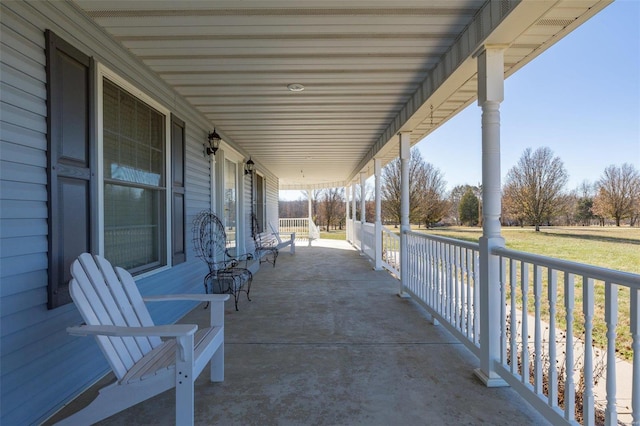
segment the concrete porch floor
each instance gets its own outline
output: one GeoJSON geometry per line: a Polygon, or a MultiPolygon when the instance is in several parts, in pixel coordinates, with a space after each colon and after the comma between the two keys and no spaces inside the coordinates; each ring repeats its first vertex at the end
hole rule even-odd
{"type": "MultiPolygon", "coordinates": [[[[208,370],[203,372],[196,383],[195,418],[198,425],[510,425],[539,425],[548,423],[510,388],[487,389],[472,373],[479,363],[464,346],[456,341],[444,328],[432,325],[421,308],[411,300],[397,297],[398,282],[386,272],[372,270],[371,265],[344,241],[321,240],[312,247],[297,247],[293,256],[286,250],[281,252],[275,268],[265,263],[254,278],[250,302],[242,295],[237,313],[231,300],[227,302],[225,321],[226,360],[225,381],[221,383],[208,383],[208,370]]],[[[175,423],[174,389],[100,422],[104,425],[167,425],[175,423]]],[[[180,322],[207,324],[208,312],[199,305],[180,322]]],[[[64,417],[81,404],[82,397],[56,415],[56,419],[64,417]]]]}

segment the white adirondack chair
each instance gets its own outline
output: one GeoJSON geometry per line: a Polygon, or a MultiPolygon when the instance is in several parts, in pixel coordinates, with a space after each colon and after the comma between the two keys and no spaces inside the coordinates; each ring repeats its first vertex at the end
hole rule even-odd
{"type": "Polygon", "coordinates": [[[120,267],[113,268],[109,262],[102,257],[84,253],[72,264],[71,271],[73,278],[70,283],[70,293],[87,325],[67,328],[69,333],[75,335],[94,335],[117,378],[115,382],[102,389],[94,401],[84,409],[58,423],[62,425],[89,425],[172,388],[176,387],[176,425],[192,425],[194,420],[194,382],[209,361],[211,362],[211,382],[224,381],[224,303],[230,295],[186,294],[148,297],[143,300],[131,275],[120,267]],[[197,325],[181,324],[155,326],[145,305],[144,301],[166,301],[171,300],[191,300],[210,303],[211,327],[198,330],[197,325]]]}

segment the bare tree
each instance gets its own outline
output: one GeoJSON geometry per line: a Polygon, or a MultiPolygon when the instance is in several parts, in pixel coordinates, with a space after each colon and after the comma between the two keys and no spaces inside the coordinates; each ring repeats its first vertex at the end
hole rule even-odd
{"type": "Polygon", "coordinates": [[[428,228],[433,224],[438,222],[446,215],[449,205],[445,195],[446,191],[446,183],[440,170],[429,163],[423,162],[419,185],[420,203],[418,211],[423,223],[428,228]]]}
{"type": "Polygon", "coordinates": [[[340,215],[344,215],[344,188],[340,187],[341,188],[329,188],[322,190],[319,203],[320,207],[319,221],[326,224],[326,231],[329,232],[331,224],[335,225],[340,215]]]}
{"type": "MultiPolygon", "coordinates": [[[[396,158],[385,166],[382,172],[382,182],[381,189],[383,201],[383,215],[392,220],[398,225],[401,221],[401,162],[400,158],[396,158]]],[[[417,148],[413,148],[410,153],[409,166],[409,215],[410,221],[414,223],[420,219],[420,205],[422,197],[420,183],[424,181],[424,162],[417,148]]]]}
{"type": "Polygon", "coordinates": [[[628,163],[624,163],[621,167],[611,165],[607,167],[597,184],[598,190],[597,194],[593,202],[592,212],[595,214],[604,218],[609,217],[615,220],[616,226],[620,226],[621,219],[629,217],[633,219],[637,210],[637,205],[640,201],[640,174],[634,166],[628,163]]]}
{"type": "Polygon", "coordinates": [[[550,148],[542,147],[533,152],[531,148],[527,148],[518,162],[507,174],[503,191],[504,200],[510,213],[535,225],[535,230],[540,231],[540,225],[549,220],[556,212],[559,206],[563,189],[568,180],[568,175],[560,158],[554,156],[550,148]]]}

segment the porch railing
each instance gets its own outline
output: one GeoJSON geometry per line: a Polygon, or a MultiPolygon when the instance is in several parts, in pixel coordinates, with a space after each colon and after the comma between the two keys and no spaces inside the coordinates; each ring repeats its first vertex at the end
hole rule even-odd
{"type": "Polygon", "coordinates": [[[497,371],[511,386],[524,396],[549,419],[562,418],[569,424],[576,420],[575,399],[576,393],[582,400],[583,424],[593,425],[596,408],[604,409],[605,424],[618,425],[619,407],[628,406],[623,411],[632,413],[633,424],[640,422],[640,275],[606,269],[502,248],[497,248],[491,253],[500,257],[501,269],[501,354],[497,371]],[[632,365],[616,359],[616,346],[619,336],[628,340],[626,344],[632,352],[632,365]],[[594,332],[598,328],[606,341],[599,343],[607,348],[598,349],[594,341],[594,332]],[[624,293],[631,305],[618,304],[618,296],[624,293]],[[618,321],[619,315],[631,321],[624,329],[618,321]],[[601,372],[604,385],[597,388],[593,384],[601,372]],[[564,408],[559,407],[558,398],[562,388],[564,392],[564,408]],[[598,400],[606,397],[604,404],[596,404],[598,400]],[[619,378],[626,378],[623,383],[618,384],[619,378]]]}
{"type": "Polygon", "coordinates": [[[479,357],[479,294],[477,290],[479,282],[479,247],[477,243],[471,243],[438,236],[428,236],[415,232],[407,232],[407,242],[408,270],[405,277],[406,291],[422,304],[433,317],[440,322],[475,354],[479,357]]]}
{"type": "Polygon", "coordinates": [[[366,256],[368,256],[371,260],[375,259],[375,225],[371,223],[363,223],[362,226],[361,242],[362,246],[362,250],[366,256]]]}
{"type": "Polygon", "coordinates": [[[398,277],[400,277],[400,237],[395,233],[384,227],[382,229],[382,266],[398,277]]]}
{"type": "Polygon", "coordinates": [[[296,242],[311,241],[319,238],[319,231],[312,219],[310,222],[309,218],[279,218],[279,230],[281,234],[290,234],[294,232],[296,233],[296,242]]]}
{"type": "MultiPolygon", "coordinates": [[[[598,407],[604,410],[605,424],[614,425],[619,421],[639,423],[640,417],[640,275],[632,274],[497,247],[491,252],[500,259],[500,323],[493,326],[500,330],[499,359],[494,360],[496,372],[553,424],[577,424],[575,397],[582,398],[582,424],[593,425],[598,407]],[[616,358],[616,343],[625,338],[623,346],[632,352],[632,364],[625,363],[616,358]],[[594,347],[594,329],[604,338],[601,349],[594,347]],[[629,305],[617,303],[621,292],[628,294],[629,305]],[[618,323],[619,314],[626,318],[624,328],[618,323]],[[622,418],[621,405],[629,414],[622,418]],[[602,375],[601,383],[597,388],[594,383],[602,375]]],[[[480,301],[479,288],[480,256],[478,244],[412,232],[407,232],[407,269],[405,280],[405,290],[476,355],[480,358],[480,301]]]]}
{"type": "Polygon", "coordinates": [[[352,244],[356,247],[360,249],[361,249],[362,239],[362,223],[359,221],[355,221],[355,220],[352,222],[353,238],[352,244]]]}

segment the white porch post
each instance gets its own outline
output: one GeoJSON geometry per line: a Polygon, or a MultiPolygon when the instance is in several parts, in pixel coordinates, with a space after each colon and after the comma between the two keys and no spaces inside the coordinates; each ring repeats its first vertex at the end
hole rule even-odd
{"type": "Polygon", "coordinates": [[[360,218],[362,224],[366,223],[366,202],[365,204],[366,190],[365,186],[366,184],[366,172],[360,172],[360,184],[361,200],[361,204],[360,208],[361,212],[360,218]]]}
{"type": "Polygon", "coordinates": [[[352,193],[351,207],[352,229],[351,227],[352,233],[352,243],[355,247],[356,237],[356,229],[355,222],[357,210],[356,209],[356,184],[354,179],[351,184],[351,195],[352,193]]]}
{"type": "MultiPolygon", "coordinates": [[[[356,214],[357,210],[356,209],[356,185],[355,181],[352,181],[352,204],[351,209],[352,214],[351,216],[354,222],[355,222],[356,214]]],[[[355,240],[355,236],[354,234],[354,238],[355,240]]],[[[355,233],[355,228],[354,231],[355,233]]]]}
{"type": "Polygon", "coordinates": [[[410,231],[409,212],[409,169],[410,147],[410,132],[402,132],[400,135],[400,151],[399,149],[401,168],[401,199],[400,254],[400,282],[399,297],[408,297],[404,290],[406,286],[408,275],[407,238],[405,233],[410,231]]]}
{"type": "Polygon", "coordinates": [[[478,103],[482,110],[482,180],[483,202],[483,234],[479,241],[480,251],[480,366],[474,373],[489,387],[507,386],[506,382],[496,373],[494,364],[500,357],[500,282],[499,257],[490,254],[493,247],[504,247],[504,240],[501,235],[500,217],[501,213],[500,139],[500,104],[504,98],[504,64],[503,47],[495,47],[485,46],[477,56],[478,66],[478,103]]]}
{"type": "Polygon", "coordinates": [[[360,183],[361,203],[360,207],[361,237],[360,245],[361,253],[364,254],[364,225],[366,222],[366,203],[365,198],[366,194],[366,190],[365,186],[366,182],[366,172],[360,172],[360,183]]]}
{"type": "Polygon", "coordinates": [[[308,199],[308,245],[310,248],[312,239],[312,223],[313,219],[312,212],[312,190],[308,189],[307,191],[308,199]]]}
{"type": "Polygon", "coordinates": [[[350,187],[346,184],[344,188],[345,194],[345,219],[346,237],[347,241],[352,242],[351,230],[350,217],[350,187]]]}
{"type": "Polygon", "coordinates": [[[382,230],[381,207],[381,166],[382,162],[380,158],[374,158],[375,189],[375,255],[374,264],[375,270],[382,270],[382,230]]]}

